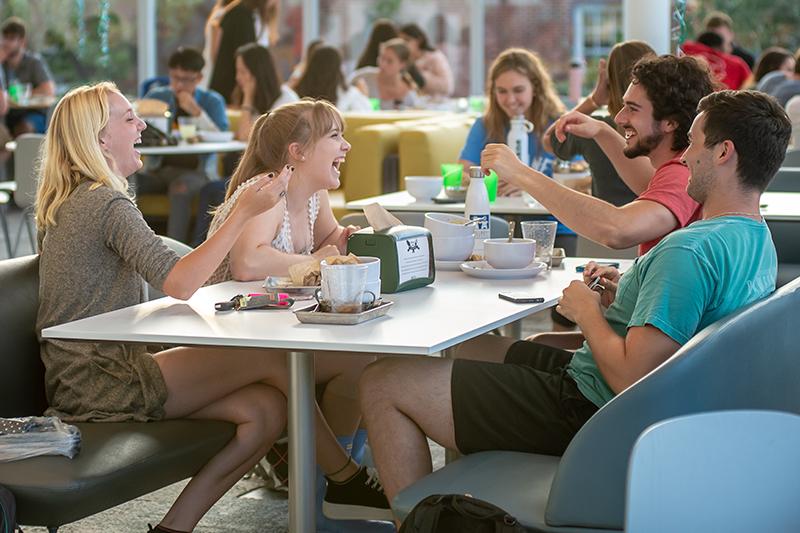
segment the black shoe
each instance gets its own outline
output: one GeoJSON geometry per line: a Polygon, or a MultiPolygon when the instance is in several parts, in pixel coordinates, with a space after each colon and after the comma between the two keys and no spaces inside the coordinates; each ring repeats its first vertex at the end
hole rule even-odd
{"type": "Polygon", "coordinates": [[[265,457],[266,461],[259,461],[259,465],[265,470],[265,473],[272,482],[274,490],[288,492],[289,477],[288,456],[288,438],[284,438],[275,442],[265,457]],[[268,463],[266,466],[264,462],[268,463]]]}
{"type": "Polygon", "coordinates": [[[361,466],[356,474],[346,481],[342,482],[337,482],[327,479],[327,488],[323,502],[322,512],[327,518],[338,520],[381,520],[390,521],[394,519],[390,506],[379,480],[375,469],[361,466]]]}

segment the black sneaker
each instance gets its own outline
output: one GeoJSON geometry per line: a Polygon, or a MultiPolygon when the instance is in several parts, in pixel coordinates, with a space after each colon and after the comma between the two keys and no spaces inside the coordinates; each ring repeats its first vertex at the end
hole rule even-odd
{"type": "Polygon", "coordinates": [[[264,472],[268,479],[272,482],[274,490],[287,492],[289,480],[288,455],[288,438],[284,438],[275,442],[264,458],[259,461],[258,465],[264,472]]]}
{"type": "Polygon", "coordinates": [[[361,466],[356,474],[346,481],[342,482],[337,482],[327,479],[327,489],[324,497],[322,511],[327,518],[338,520],[379,520],[390,521],[394,519],[390,506],[379,480],[375,469],[361,466]]]}

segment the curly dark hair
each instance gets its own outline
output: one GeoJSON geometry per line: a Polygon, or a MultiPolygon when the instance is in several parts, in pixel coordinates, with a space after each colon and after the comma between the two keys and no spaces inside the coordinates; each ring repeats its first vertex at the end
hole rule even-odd
{"type": "Polygon", "coordinates": [[[741,91],[725,90],[708,95],[699,101],[698,112],[704,113],[705,119],[704,131],[705,139],[704,146],[709,149],[726,140],[733,142],[737,155],[737,173],[742,186],[763,192],[780,167],[785,157],[792,130],[791,122],[785,111],[774,98],[758,91],[741,91]]]}
{"type": "Polygon", "coordinates": [[[653,117],[655,121],[670,120],[677,122],[677,127],[674,132],[671,149],[675,151],[682,151],[689,145],[688,132],[697,113],[697,105],[702,98],[715,90],[715,83],[707,67],[692,56],[677,57],[673,55],[664,55],[657,57],[646,57],[637,62],[632,71],[632,83],[642,85],[653,107],[653,117]]]}

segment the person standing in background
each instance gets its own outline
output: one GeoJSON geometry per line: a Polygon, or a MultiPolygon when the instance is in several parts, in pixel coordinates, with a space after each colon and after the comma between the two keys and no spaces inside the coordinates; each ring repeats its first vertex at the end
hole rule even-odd
{"type": "Polygon", "coordinates": [[[219,48],[214,59],[214,66],[209,84],[209,88],[221,94],[227,103],[232,102],[232,93],[236,83],[235,53],[243,45],[254,42],[266,47],[274,45],[278,39],[279,0],[238,0],[240,1],[225,13],[220,22],[219,48]]]}
{"type": "MultiPolygon", "coordinates": [[[[43,58],[39,55],[27,49],[26,27],[23,21],[16,17],[11,17],[2,26],[0,30],[2,37],[2,45],[0,45],[0,59],[2,63],[5,79],[9,88],[13,85],[30,86],[30,96],[40,96],[51,97],[55,96],[55,85],[52,74],[43,58]]],[[[6,117],[6,123],[9,129],[15,137],[24,133],[44,133],[46,126],[46,112],[36,110],[11,110],[6,117]]]]}
{"type": "Polygon", "coordinates": [[[431,45],[427,36],[417,24],[411,23],[400,27],[400,37],[405,41],[409,48],[412,60],[422,79],[423,83],[418,83],[421,92],[426,95],[444,98],[448,97],[453,93],[454,87],[453,74],[446,56],[441,51],[436,49],[431,45]]]}
{"type": "Polygon", "coordinates": [[[217,0],[209,13],[204,29],[204,46],[202,54],[205,61],[205,65],[202,72],[203,76],[200,86],[207,87],[209,83],[218,50],[221,31],[220,26],[220,22],[224,15],[237,4],[240,0],[217,0]]]}

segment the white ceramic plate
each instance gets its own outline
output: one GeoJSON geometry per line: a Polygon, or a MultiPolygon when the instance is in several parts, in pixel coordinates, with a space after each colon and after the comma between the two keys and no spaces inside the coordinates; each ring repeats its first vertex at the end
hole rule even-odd
{"type": "Polygon", "coordinates": [[[457,271],[461,270],[461,266],[464,262],[463,260],[455,261],[435,260],[435,266],[436,270],[443,271],[457,271]]]}
{"type": "Polygon", "coordinates": [[[542,271],[546,269],[546,264],[542,262],[534,262],[524,268],[516,269],[497,269],[488,264],[486,261],[467,261],[460,264],[460,269],[467,274],[474,277],[486,279],[517,279],[533,277],[542,271]]]}

